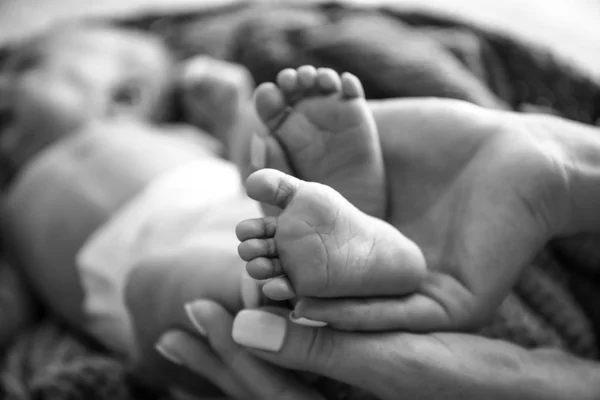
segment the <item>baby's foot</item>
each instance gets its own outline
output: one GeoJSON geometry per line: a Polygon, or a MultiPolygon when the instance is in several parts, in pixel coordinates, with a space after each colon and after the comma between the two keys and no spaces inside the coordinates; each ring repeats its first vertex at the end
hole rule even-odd
{"type": "Polygon", "coordinates": [[[180,83],[182,94],[182,108],[184,120],[219,138],[224,144],[228,143],[230,133],[237,121],[241,109],[250,103],[251,95],[254,84],[250,73],[242,66],[204,56],[198,56],[187,61],[182,68],[180,83]]]}
{"type": "Polygon", "coordinates": [[[268,279],[286,274],[289,281],[279,278],[273,279],[262,288],[266,296],[274,300],[285,300],[294,296],[303,297],[323,297],[403,295],[415,291],[424,275],[425,260],[418,247],[389,224],[361,212],[336,191],[322,184],[302,181],[282,172],[270,169],[265,169],[254,173],[247,180],[247,194],[255,200],[280,207],[283,211],[279,216],[247,220],[237,225],[236,233],[241,242],[238,249],[241,258],[246,261],[248,274],[256,279],[268,279]]]}
{"type": "Polygon", "coordinates": [[[305,180],[322,183],[333,187],[362,211],[382,219],[385,215],[385,178],[383,160],[375,122],[364,96],[362,85],[356,77],[348,73],[340,75],[330,69],[303,66],[297,70],[287,69],[280,72],[277,78],[277,85],[269,82],[258,87],[255,93],[255,107],[261,119],[280,143],[295,174],[305,180]]]}

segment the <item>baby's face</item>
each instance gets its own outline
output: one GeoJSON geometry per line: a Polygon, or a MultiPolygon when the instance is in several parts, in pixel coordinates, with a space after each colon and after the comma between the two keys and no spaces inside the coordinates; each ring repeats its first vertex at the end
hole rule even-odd
{"type": "Polygon", "coordinates": [[[98,113],[102,97],[99,92],[98,88],[94,88],[94,80],[86,76],[86,69],[83,65],[84,61],[79,57],[67,54],[54,56],[42,62],[25,67],[8,78],[2,91],[6,93],[5,98],[10,99],[1,112],[3,116],[0,140],[0,151],[16,167],[22,166],[26,160],[48,145],[71,132],[98,113]]]}
{"type": "Polygon", "coordinates": [[[150,110],[145,110],[156,103],[143,97],[158,96],[153,92],[144,90],[145,81],[136,77],[143,76],[143,72],[130,69],[123,58],[124,52],[151,67],[159,61],[134,42],[128,47],[127,37],[120,37],[113,33],[93,32],[88,34],[64,35],[46,42],[31,52],[15,59],[0,90],[0,99],[7,99],[6,104],[0,104],[0,156],[14,170],[18,170],[34,155],[57,140],[72,133],[90,121],[109,118],[117,114],[129,112],[135,116],[144,117],[144,113],[151,114],[150,110]]]}

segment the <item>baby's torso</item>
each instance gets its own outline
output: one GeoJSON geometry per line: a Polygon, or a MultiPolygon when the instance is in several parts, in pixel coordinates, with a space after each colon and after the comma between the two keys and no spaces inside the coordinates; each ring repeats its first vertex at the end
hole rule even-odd
{"type": "Polygon", "coordinates": [[[86,300],[90,282],[99,277],[98,271],[106,274],[101,279],[120,279],[131,265],[133,256],[174,246],[189,240],[213,240],[216,246],[223,245],[235,252],[234,235],[235,222],[258,214],[258,206],[246,199],[235,167],[215,154],[216,145],[207,138],[202,139],[189,133],[161,131],[142,124],[125,123],[117,126],[98,126],[50,147],[33,160],[20,174],[3,200],[2,209],[4,221],[3,228],[18,263],[25,270],[40,294],[58,314],[77,325],[90,320],[86,300]],[[83,274],[79,266],[86,261],[83,274]]]}

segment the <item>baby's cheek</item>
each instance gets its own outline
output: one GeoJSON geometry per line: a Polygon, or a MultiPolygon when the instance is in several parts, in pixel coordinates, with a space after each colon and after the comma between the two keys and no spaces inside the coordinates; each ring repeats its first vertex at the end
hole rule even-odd
{"type": "Polygon", "coordinates": [[[50,139],[55,140],[67,135],[89,119],[95,106],[85,94],[85,91],[67,80],[41,74],[37,75],[32,74],[23,80],[19,94],[18,113],[19,119],[22,123],[25,130],[50,139]]]}

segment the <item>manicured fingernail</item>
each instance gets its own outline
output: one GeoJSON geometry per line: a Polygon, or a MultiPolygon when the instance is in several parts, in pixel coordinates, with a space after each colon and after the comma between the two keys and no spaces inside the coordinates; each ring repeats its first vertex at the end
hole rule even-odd
{"type": "Polygon", "coordinates": [[[247,309],[250,308],[255,308],[259,307],[260,303],[261,295],[258,282],[252,278],[244,271],[242,276],[241,289],[241,295],[242,299],[243,307],[247,309]]]}
{"type": "Polygon", "coordinates": [[[287,326],[286,320],[280,316],[260,310],[243,310],[237,314],[234,320],[232,332],[232,336],[235,342],[240,345],[266,351],[276,352],[281,349],[285,337],[287,326]]]}
{"type": "Polygon", "coordinates": [[[289,300],[295,297],[296,295],[291,283],[288,278],[284,277],[277,277],[269,279],[263,286],[262,290],[265,296],[273,300],[278,301],[282,301],[289,300]]]}
{"type": "Polygon", "coordinates": [[[327,326],[327,323],[325,322],[314,320],[308,318],[302,317],[296,317],[294,311],[289,312],[289,319],[294,323],[305,326],[310,327],[323,327],[327,326]]]}
{"type": "Polygon", "coordinates": [[[156,351],[160,354],[166,359],[177,365],[183,365],[183,363],[179,357],[174,349],[176,340],[177,334],[176,332],[168,332],[161,337],[155,346],[156,351]]]}
{"type": "Polygon", "coordinates": [[[251,144],[251,151],[250,158],[252,166],[257,170],[265,168],[266,164],[266,158],[267,154],[266,149],[266,144],[264,140],[258,133],[254,133],[252,137],[251,144]]]}
{"type": "Polygon", "coordinates": [[[206,336],[207,334],[206,330],[199,321],[197,316],[196,315],[195,305],[196,307],[197,303],[195,302],[185,303],[184,308],[189,320],[196,329],[202,336],[206,336]]]}

